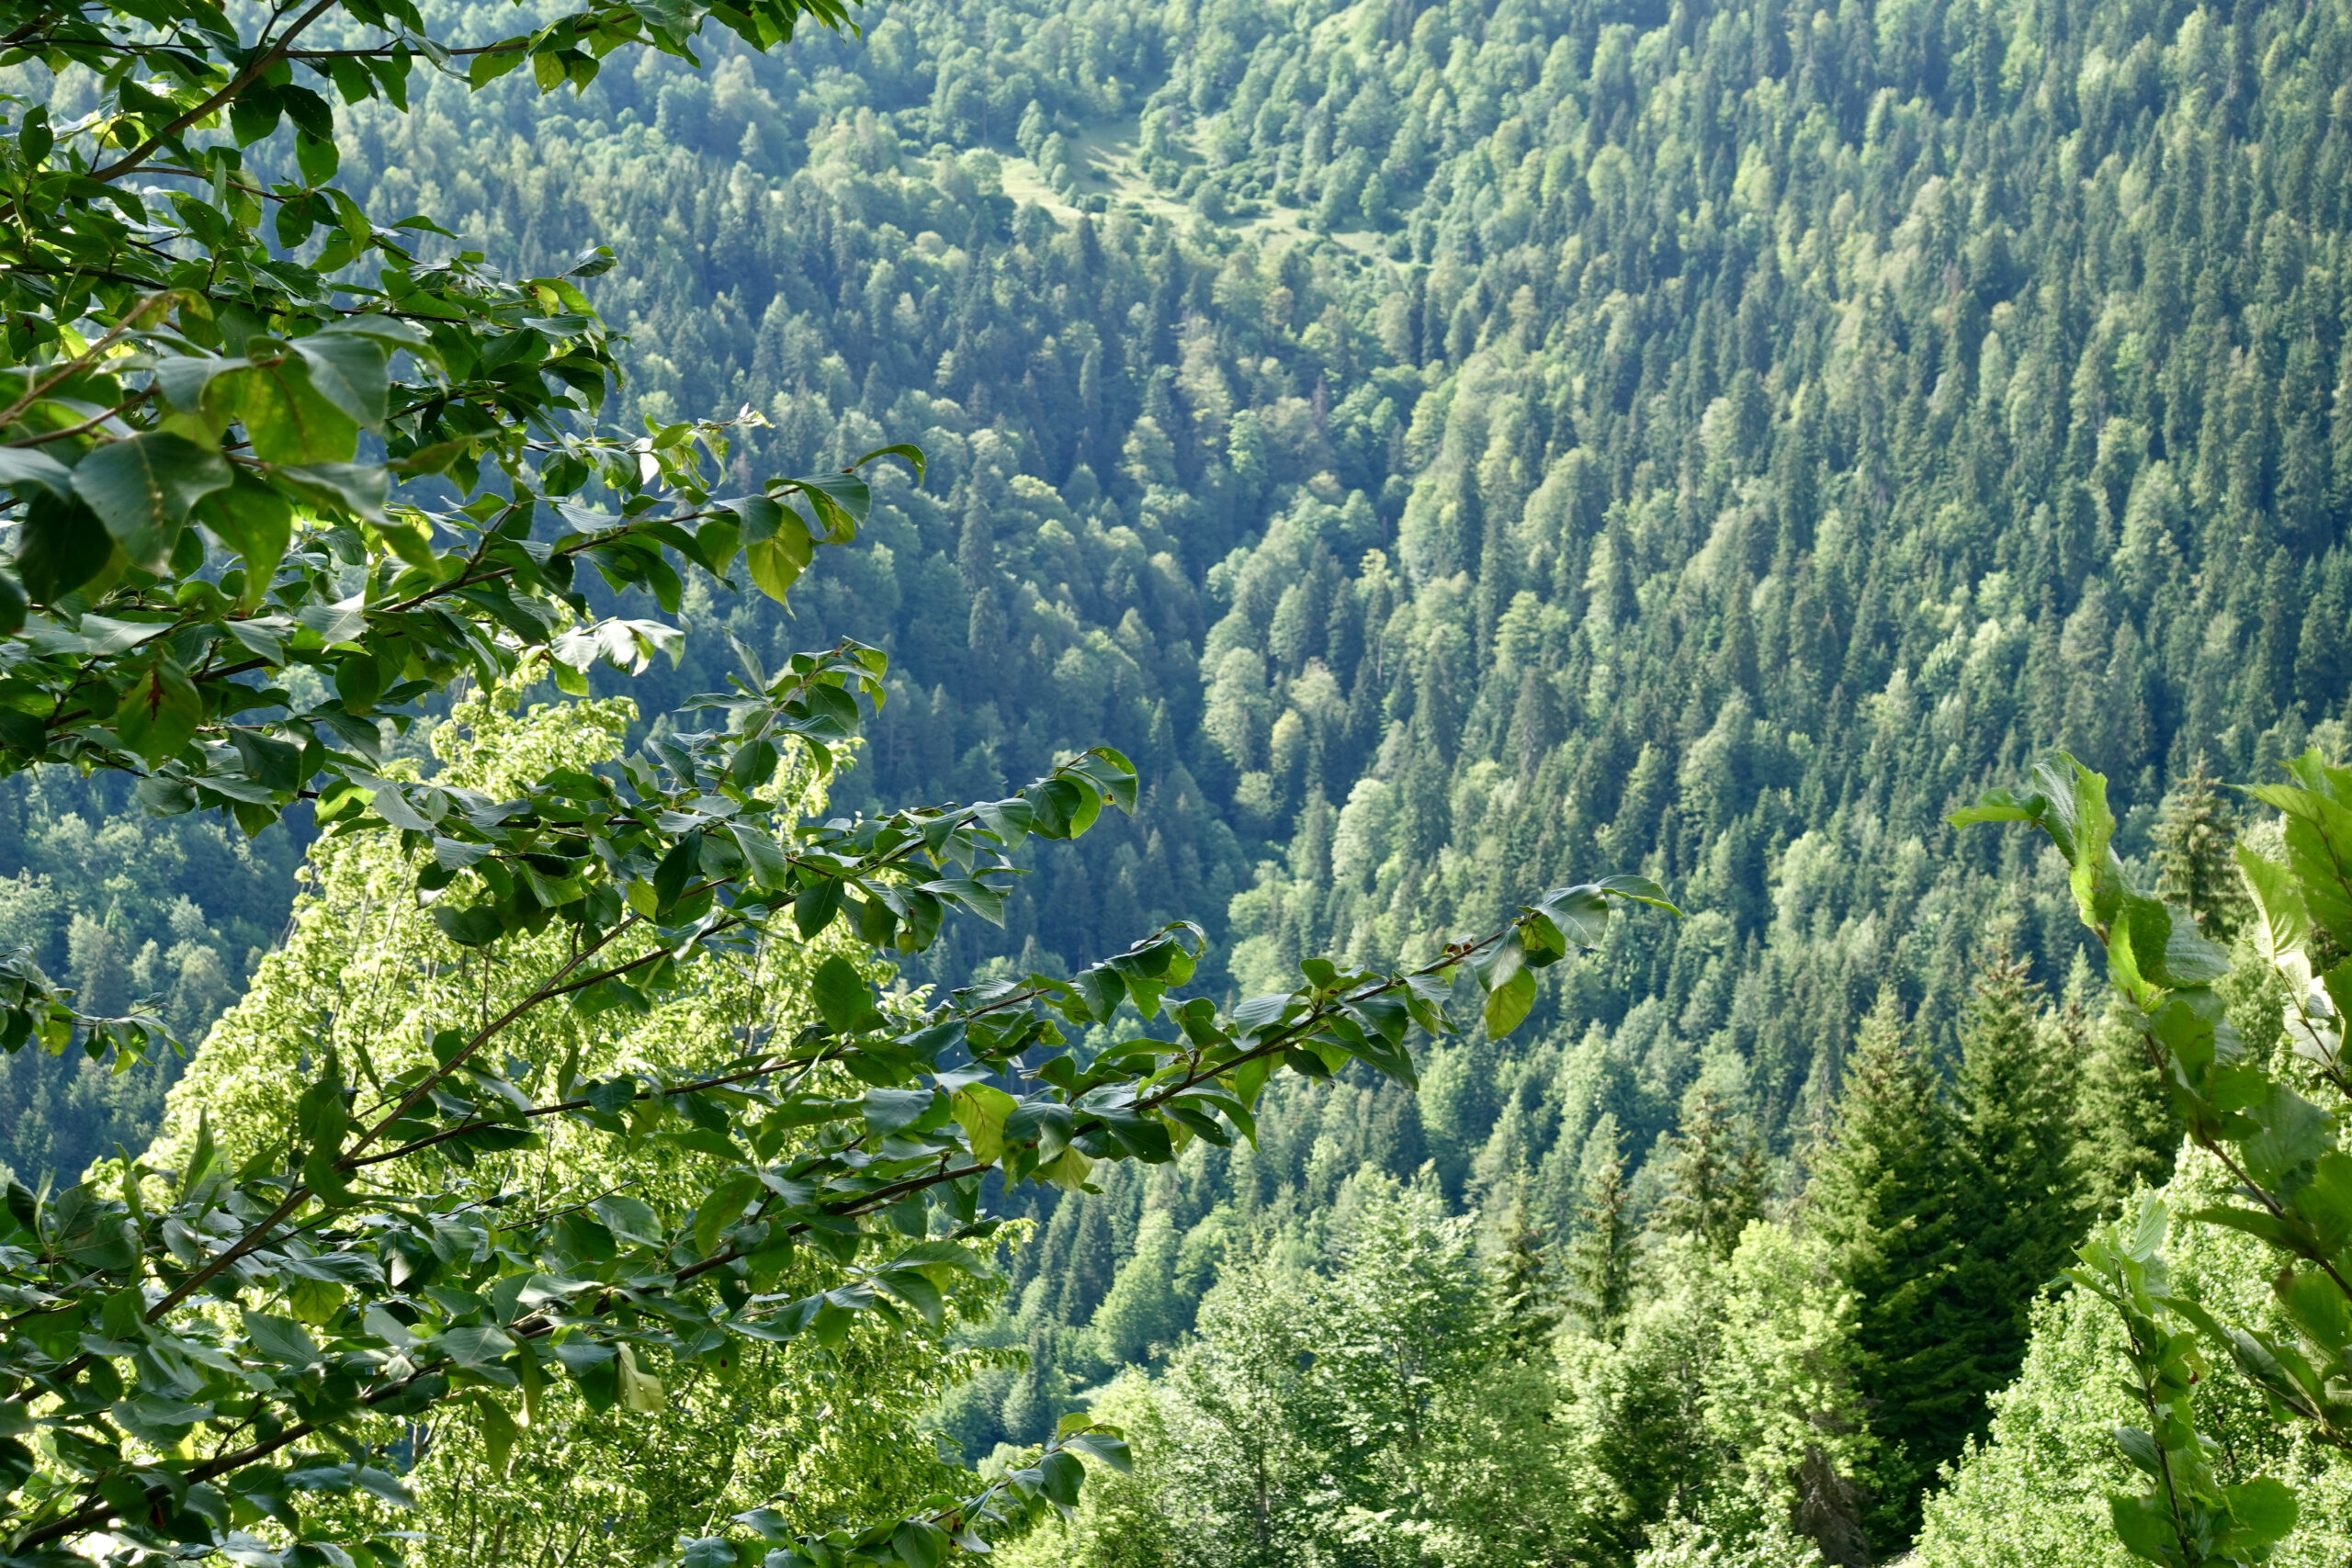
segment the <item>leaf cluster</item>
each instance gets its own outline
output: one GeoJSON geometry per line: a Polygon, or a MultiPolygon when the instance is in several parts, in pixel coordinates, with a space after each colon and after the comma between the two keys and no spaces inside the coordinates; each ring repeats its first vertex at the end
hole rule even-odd
{"type": "Polygon", "coordinates": [[[2293,1506],[2264,1493],[2236,1526],[2237,1508],[2205,1478],[2186,1392],[2198,1369],[2187,1359],[2200,1334],[2263,1393],[2275,1416],[2337,1447],[2352,1447],[2352,1155],[2344,1150],[2344,1004],[2352,998],[2352,963],[2340,958],[2352,930],[2352,771],[2328,763],[2314,750],[2287,763],[2290,783],[2247,786],[2245,793],[2283,816],[2284,862],[2242,845],[2234,852],[2253,908],[2250,942],[2286,993],[2284,1024],[2301,1070],[2246,1049],[2215,985],[2230,972],[2228,954],[2202,935],[2189,912],[2130,886],[2110,842],[2114,827],[2102,776],[2064,755],[2036,769],[2030,794],[1996,791],[1953,822],[2023,820],[2041,828],[2065,859],[2081,918],[2104,947],[2123,1017],[2139,1033],[2186,1133],[2232,1176],[2238,1201],[2199,1209],[2186,1218],[2251,1234],[2279,1255],[2275,1290],[2293,1331],[2281,1335],[2227,1323],[2146,1280],[2165,1221],[2154,1212],[2130,1243],[2094,1237],[2073,1277],[2115,1303],[2132,1331],[2131,1358],[2154,1427],[2120,1437],[2127,1455],[2157,1483],[2147,1497],[2117,1502],[2117,1528],[2129,1549],[2150,1561],[2182,1563],[2258,1562],[2293,1523],[2293,1506]],[[2305,1091],[2332,1091],[2333,1110],[2305,1091]]]}

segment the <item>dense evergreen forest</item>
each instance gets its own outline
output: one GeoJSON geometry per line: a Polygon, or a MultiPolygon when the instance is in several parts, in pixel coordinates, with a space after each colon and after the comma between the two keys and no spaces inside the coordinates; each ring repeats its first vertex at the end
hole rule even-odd
{"type": "MultiPolygon", "coordinates": [[[[1090,743],[1120,747],[1142,773],[1140,809],[1041,858],[1000,930],[966,923],[905,969],[918,986],[1090,963],[1165,919],[1202,919],[1220,995],[1285,989],[1302,954],[1422,960],[1542,888],[1623,869],[1663,882],[1688,917],[1619,926],[1511,1037],[1428,1044],[1418,1094],[1358,1070],[1270,1090],[1255,1142],[1009,1202],[1028,1219],[999,1310],[957,1330],[971,1364],[935,1415],[967,1461],[1039,1441],[1069,1409],[1117,1408],[1165,1452],[1024,1550],[1093,1562],[1851,1562],[1959,1561],[2030,1483],[2002,1442],[2054,1414],[2099,1331],[2041,1291],[2089,1224],[2173,1174],[2176,1140],[2152,1075],[2108,1007],[2057,863],[2023,838],[1956,834],[1945,814],[2062,746],[2112,780],[2123,862],[2227,941],[2244,919],[2228,841],[2276,829],[2219,786],[2352,735],[2352,6],[2177,1],[1177,0],[890,0],[854,39],[811,34],[764,54],[714,41],[702,69],[650,52],[566,96],[436,81],[410,115],[358,105],[341,136],[344,183],[372,210],[425,211],[499,264],[537,271],[602,243],[622,258],[594,297],[629,340],[619,423],[742,408],[741,471],[808,471],[911,440],[929,473],[882,473],[860,545],[820,557],[787,613],[699,573],[684,584],[684,659],[597,684],[650,717],[724,680],[730,634],[769,657],[850,634],[888,649],[890,695],[831,807],[997,794],[1090,743]],[[1252,1497],[1185,1456],[1258,1456],[1252,1497]]],[[[94,997],[156,996],[193,1037],[230,1004],[285,923],[306,833],[141,818],[126,789],[39,780],[0,803],[0,931],[94,997]]],[[[29,1055],[2,1065],[0,1157],[28,1181],[149,1135],[160,1093],[29,1055]]],[[[2120,1562],[2070,1535],[2036,1561],[2120,1562]]],[[[443,5],[452,26],[495,37],[502,17],[443,5]]]]}

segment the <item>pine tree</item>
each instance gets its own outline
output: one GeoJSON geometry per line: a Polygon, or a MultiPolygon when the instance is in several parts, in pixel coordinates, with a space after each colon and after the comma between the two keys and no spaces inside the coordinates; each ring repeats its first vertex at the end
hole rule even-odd
{"type": "Polygon", "coordinates": [[[2075,1109],[2086,1221],[2111,1215],[2136,1187],[2161,1185],[2172,1173],[2181,1138],[2158,1075],[2139,1032],[2108,1011],[2093,1021],[2090,1010],[2098,989],[2086,955],[2077,950],[2056,1022],[2066,1037],[2065,1058],[2077,1064],[2075,1109]]]}
{"type": "Polygon", "coordinates": [[[2178,781],[2164,801],[2154,832],[2159,875],[2158,893],[2164,899],[2187,908],[2208,936],[2224,942],[2233,936],[2248,911],[2247,898],[2232,854],[2236,830],[2235,818],[2207,769],[2207,758],[2199,751],[2188,773],[2178,781]]]}
{"type": "Polygon", "coordinates": [[[2077,1143],[2072,1076],[2062,1053],[2066,1038],[2063,1027],[2042,1016],[2041,987],[2030,979],[2027,964],[2003,948],[1983,968],[1964,1015],[1956,1096],[1962,1179],[1956,1207],[1962,1247],[1955,1275],[1957,1344],[1971,1358],[1964,1380],[1969,1393],[1960,1411],[1971,1434],[1982,1435],[1987,1417],[1984,1395],[2015,1379],[2028,1340],[2028,1311],[2034,1295],[2064,1264],[2084,1226],[2084,1183],[2077,1143]]]}
{"type": "Polygon", "coordinates": [[[1602,1113],[1586,1145],[1577,1230],[1566,1259],[1567,1300],[1591,1334],[1614,1341],[1631,1302],[1635,1235],[1621,1134],[1613,1113],[1602,1113]]]}
{"type": "Polygon", "coordinates": [[[1952,1208],[1957,1180],[1952,1115],[1941,1100],[1937,1076],[1908,1035],[1898,999],[1884,988],[1863,1022],[1849,1056],[1845,1085],[1827,1145],[1816,1153],[1803,1210],[1804,1224],[1826,1243],[1836,1271],[1859,1298],[1855,1338],[1857,1381],[1873,1413],[1871,1425],[1885,1444],[1870,1524],[1873,1545],[1893,1556],[1917,1531],[1919,1494],[1939,1461],[1951,1456],[1966,1427],[1954,1396],[1964,1371],[1964,1358],[1951,1336],[1949,1288],[1957,1259],[1952,1208]]]}
{"type": "Polygon", "coordinates": [[[1545,1234],[1531,1213],[1524,1179],[1514,1184],[1510,1207],[1506,1219],[1498,1262],[1499,1303],[1504,1333],[1512,1348],[1522,1355],[1538,1350],[1549,1341],[1563,1315],[1545,1234]]]}
{"type": "Polygon", "coordinates": [[[1761,1217],[1769,1176],[1764,1153],[1750,1126],[1710,1087],[1702,1087],[1686,1105],[1680,1128],[1668,1137],[1667,1195],[1655,1220],[1663,1232],[1699,1235],[1718,1258],[1729,1258],[1747,1224],[1761,1217]]]}

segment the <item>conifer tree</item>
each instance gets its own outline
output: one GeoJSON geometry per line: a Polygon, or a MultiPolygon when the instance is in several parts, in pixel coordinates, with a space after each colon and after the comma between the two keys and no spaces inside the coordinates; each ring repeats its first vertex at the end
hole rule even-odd
{"type": "Polygon", "coordinates": [[[2159,877],[2157,897],[2188,909],[2208,936],[2223,942],[2234,935],[2247,910],[2246,896],[2232,853],[2236,833],[2235,817],[2207,768],[2207,758],[2199,751],[2189,771],[2165,797],[2154,833],[2159,877]]]}
{"type": "Polygon", "coordinates": [[[1804,1223],[1826,1244],[1836,1272],[1860,1301],[1855,1325],[1856,1378],[1872,1413],[1871,1425],[1884,1444],[1869,1527],[1874,1546],[1888,1556],[1917,1530],[1919,1494],[1939,1462],[1955,1450],[1966,1420],[1956,1420],[1954,1393],[1963,1359],[1951,1334],[1949,1289],[1955,1264],[1953,1130],[1951,1114],[1939,1097],[1937,1077],[1907,1032],[1900,1004],[1891,988],[1883,988],[1858,1033],[1828,1145],[1817,1154],[1805,1196],[1804,1223]]]}
{"type": "Polygon", "coordinates": [[[2042,1015],[2040,987],[2030,979],[2027,964],[2002,947],[1981,972],[1963,1019],[1961,1064],[1956,1085],[1961,1181],[1955,1207],[1962,1244],[1955,1274],[1957,1348],[1966,1354],[1964,1415],[1970,1432],[1981,1435],[1986,1417],[1984,1395],[2015,1378],[2029,1337],[2028,1308],[2037,1292],[2065,1264],[2084,1224],[2084,1188],[2064,1028],[2042,1015]]]}
{"type": "Polygon", "coordinates": [[[1748,1222],[1761,1218],[1769,1176],[1764,1153],[1750,1126],[1710,1087],[1702,1087],[1686,1105],[1681,1127],[1668,1136],[1667,1194],[1655,1221],[1665,1233],[1699,1235],[1717,1258],[1729,1258],[1748,1222]]]}
{"type": "Polygon", "coordinates": [[[1523,1179],[1514,1184],[1497,1262],[1499,1278],[1498,1302],[1504,1332],[1512,1348],[1522,1355],[1539,1349],[1548,1341],[1563,1316],[1555,1280],[1551,1251],[1544,1230],[1530,1210],[1523,1179]]]}
{"type": "Polygon", "coordinates": [[[2076,1122],[2086,1222],[2113,1214],[2134,1187],[2161,1185],[2172,1173],[2180,1136],[2157,1073],[2139,1035],[2100,1000],[2104,987],[2093,976],[2086,954],[2076,952],[2055,1023],[2067,1037],[2062,1055],[2075,1066],[2076,1122]],[[2090,1008],[2094,1003],[2102,1009],[2094,1022],[2090,1008]]]}
{"type": "Polygon", "coordinates": [[[1566,1269],[1569,1302],[1592,1335],[1614,1341],[1631,1302],[1635,1233],[1621,1134],[1613,1113],[1604,1111],[1594,1128],[1585,1150],[1582,1198],[1578,1207],[1577,1235],[1568,1251],[1566,1269]]]}

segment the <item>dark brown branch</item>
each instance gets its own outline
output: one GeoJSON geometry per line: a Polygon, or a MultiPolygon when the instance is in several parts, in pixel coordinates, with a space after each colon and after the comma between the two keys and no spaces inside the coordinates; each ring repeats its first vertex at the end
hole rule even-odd
{"type": "Polygon", "coordinates": [[[318,0],[281,35],[274,45],[251,62],[226,85],[112,164],[92,172],[85,177],[105,183],[138,170],[151,153],[206,118],[252,85],[284,58],[294,39],[342,0],[318,0]]]}

